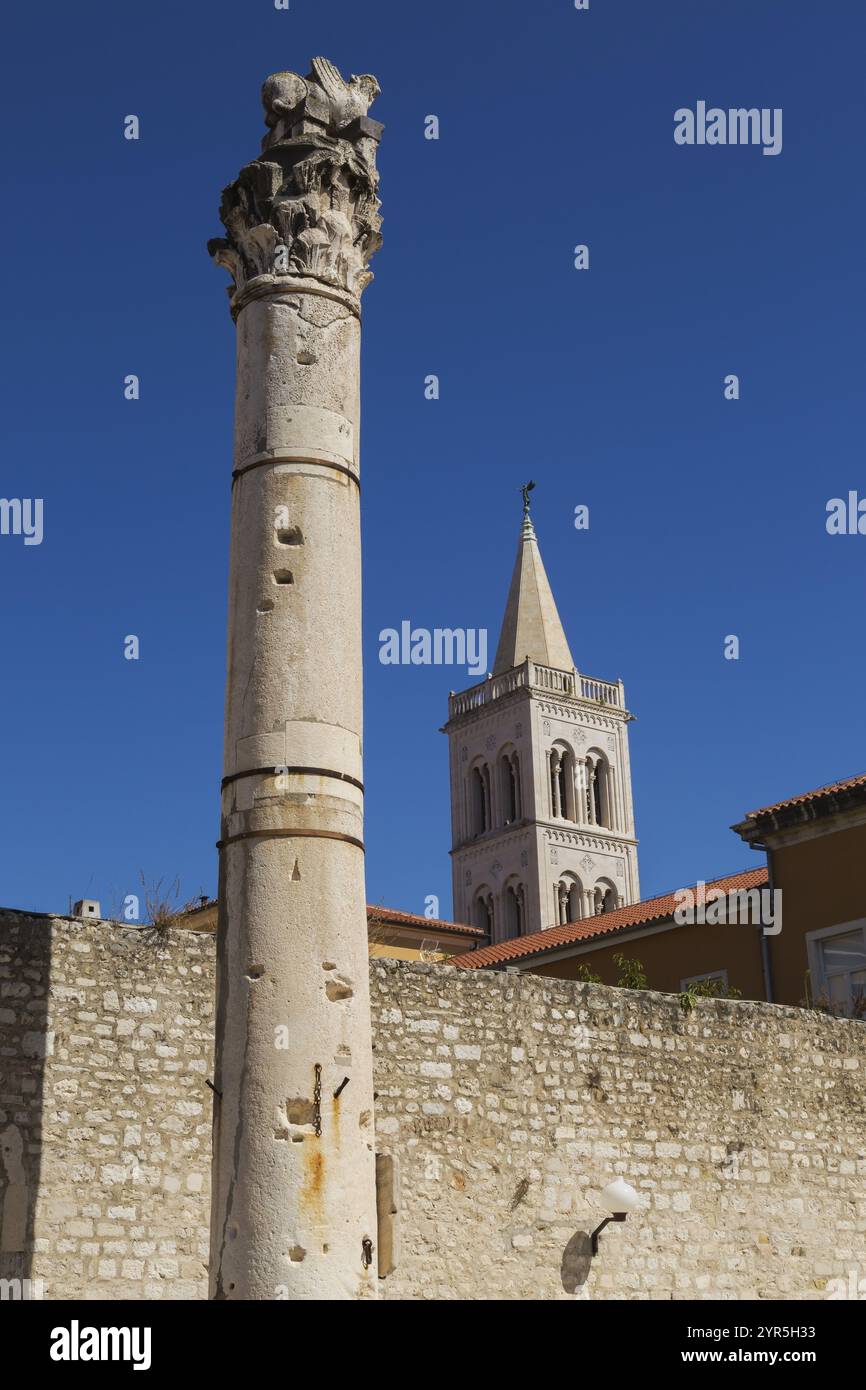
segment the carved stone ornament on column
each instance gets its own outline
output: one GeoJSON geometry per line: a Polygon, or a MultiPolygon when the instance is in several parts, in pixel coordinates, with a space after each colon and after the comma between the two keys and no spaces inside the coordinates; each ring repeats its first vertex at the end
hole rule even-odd
{"type": "Polygon", "coordinates": [[[551,731],[551,726],[549,721],[546,719],[543,723],[543,733],[545,736],[549,736],[551,731]]]}
{"type": "Polygon", "coordinates": [[[384,127],[366,114],[381,88],[369,74],[345,81],[336,67],[325,58],[315,58],[306,79],[288,71],[271,75],[262,86],[262,99],[268,131],[262,142],[262,155],[242,169],[236,180],[223,191],[220,216],[228,236],[207,243],[211,256],[233,276],[234,288],[228,289],[234,314],[257,288],[267,291],[279,277],[309,277],[357,299],[372,278],[368,263],[381,244],[376,151],[384,127]]]}
{"type": "Polygon", "coordinates": [[[498,879],[502,871],[502,867],[499,861],[497,861],[490,867],[490,874],[494,879],[498,879]]]}
{"type": "Polygon", "coordinates": [[[520,855],[520,862],[522,867],[527,867],[529,860],[529,856],[528,851],[524,849],[520,855]]]}
{"type": "Polygon", "coordinates": [[[464,745],[461,750],[461,759],[464,763],[468,757],[468,748],[464,745]]]}
{"type": "Polygon", "coordinates": [[[589,855],[585,855],[583,859],[580,862],[580,866],[588,873],[592,872],[595,868],[594,861],[589,855]]]}
{"type": "Polygon", "coordinates": [[[558,863],[558,851],[556,847],[551,847],[550,854],[550,862],[554,864],[558,863]]]}
{"type": "Polygon", "coordinates": [[[487,738],[485,742],[485,746],[488,750],[492,750],[494,748],[496,740],[494,735],[490,734],[487,738]]]}
{"type": "Polygon", "coordinates": [[[573,737],[575,744],[582,747],[587,743],[587,733],[582,729],[578,728],[573,731],[573,737]]]}
{"type": "Polygon", "coordinates": [[[522,737],[523,727],[521,722],[518,722],[515,726],[515,738],[518,739],[522,737]]]}
{"type": "Polygon", "coordinates": [[[616,740],[614,736],[610,735],[607,740],[607,747],[610,752],[614,752],[616,748],[616,740]]]}
{"type": "Polygon", "coordinates": [[[470,886],[472,882],[472,870],[466,870],[465,875],[465,885],[470,886]]]}

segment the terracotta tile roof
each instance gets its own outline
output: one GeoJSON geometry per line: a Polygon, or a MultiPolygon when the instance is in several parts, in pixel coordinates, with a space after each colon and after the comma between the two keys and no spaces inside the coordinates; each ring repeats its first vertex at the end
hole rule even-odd
{"type": "MultiPolygon", "coordinates": [[[[450,932],[470,937],[487,940],[487,933],[481,929],[470,926],[409,913],[377,905],[368,904],[366,908],[368,922],[377,922],[385,925],[417,927],[437,932],[450,932]]],[[[211,899],[202,904],[189,909],[180,915],[194,915],[212,910],[217,907],[217,899],[211,899]]]]}
{"type": "Polygon", "coordinates": [[[486,940],[488,934],[479,928],[438,919],[433,919],[420,915],[412,914],[382,906],[376,906],[367,904],[368,921],[380,922],[384,924],[398,926],[402,925],[427,929],[432,931],[457,933],[486,940]]]}
{"type": "Polygon", "coordinates": [[[791,808],[817,802],[841,792],[861,787],[866,788],[866,772],[838,782],[833,783],[748,813],[744,820],[751,821],[791,808]]]}
{"type": "MultiPolygon", "coordinates": [[[[478,968],[501,965],[596,938],[609,936],[623,930],[652,924],[671,917],[677,905],[675,893],[671,892],[596,916],[513,939],[452,957],[451,964],[467,968],[478,968]]],[[[706,882],[706,890],[717,889],[725,892],[760,887],[767,883],[767,872],[765,866],[706,882]]]]}

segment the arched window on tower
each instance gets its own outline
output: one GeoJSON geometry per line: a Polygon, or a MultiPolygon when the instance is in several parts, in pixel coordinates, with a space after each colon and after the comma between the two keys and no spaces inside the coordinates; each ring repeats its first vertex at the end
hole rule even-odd
{"type": "Polygon", "coordinates": [[[489,769],[486,764],[477,764],[470,770],[470,819],[472,836],[482,835],[491,828],[490,805],[490,784],[489,769]]]}
{"type": "Polygon", "coordinates": [[[489,941],[494,941],[493,895],[487,887],[479,889],[473,903],[471,915],[472,919],[472,925],[486,933],[489,941]]]}
{"type": "Polygon", "coordinates": [[[566,819],[576,821],[575,780],[575,760],[573,751],[568,745],[559,743],[550,750],[551,796],[551,817],[566,819]]]}
{"type": "Polygon", "coordinates": [[[598,760],[595,765],[592,788],[593,792],[593,824],[604,825],[602,806],[602,786],[604,775],[604,761],[598,760]]]}
{"type": "Polygon", "coordinates": [[[525,897],[523,885],[518,882],[511,882],[506,885],[503,891],[504,927],[504,940],[523,935],[526,929],[525,912],[525,897]]]}
{"type": "Polygon", "coordinates": [[[613,885],[603,879],[593,890],[593,912],[598,915],[615,910],[619,904],[617,892],[613,885]]]}
{"type": "Polygon", "coordinates": [[[517,752],[513,750],[507,750],[500,756],[499,765],[501,801],[503,824],[514,824],[522,817],[519,760],[517,752]]]}
{"type": "Polygon", "coordinates": [[[583,905],[583,893],[580,881],[573,875],[567,874],[557,884],[555,889],[556,897],[556,921],[558,925],[563,925],[580,920],[584,916],[583,905]]]}
{"type": "Polygon", "coordinates": [[[605,755],[594,749],[586,758],[586,802],[587,818],[589,823],[613,829],[611,781],[609,764],[605,755]]]}

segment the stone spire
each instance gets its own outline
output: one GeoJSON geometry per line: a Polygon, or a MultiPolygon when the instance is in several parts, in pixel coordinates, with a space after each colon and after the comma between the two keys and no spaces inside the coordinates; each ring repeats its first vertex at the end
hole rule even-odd
{"type": "Polygon", "coordinates": [[[492,677],[449,697],[448,734],[451,788],[454,919],[480,928],[495,942],[609,911],[640,899],[628,735],[631,719],[622,682],[596,679],[576,671],[543,565],[529,511],[530,482],[523,490],[524,510],[516,561],[492,677]]]}
{"type": "Polygon", "coordinates": [[[379,86],[371,76],[345,80],[329,61],[316,57],[306,78],[285,71],[267,78],[262,92],[267,130],[261,153],[222,194],[221,218],[227,235],[208,244],[213,259],[232,273],[231,310],[238,328],[219,910],[210,1295],[226,1300],[323,1300],[376,1298],[376,1224],[372,1062],[364,876],[359,468],[360,294],[371,277],[367,262],[380,243],[375,155],[382,127],[366,115],[379,86]]]}
{"type": "Polygon", "coordinates": [[[499,675],[523,663],[528,657],[540,664],[571,672],[575,666],[560,619],[543,563],[530,513],[528,492],[535,484],[528,484],[523,490],[524,511],[515,563],[493,669],[493,675],[499,675]]]}

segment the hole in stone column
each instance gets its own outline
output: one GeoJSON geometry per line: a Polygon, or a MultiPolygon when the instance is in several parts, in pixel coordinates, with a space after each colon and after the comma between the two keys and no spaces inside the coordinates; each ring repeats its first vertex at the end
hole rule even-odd
{"type": "Polygon", "coordinates": [[[275,570],[273,577],[274,583],[278,585],[290,585],[294,583],[293,575],[291,571],[285,569],[275,570]]]}
{"type": "Polygon", "coordinates": [[[285,1107],[286,1118],[290,1124],[301,1125],[313,1125],[315,1121],[315,1106],[313,1101],[305,1098],[294,1098],[287,1101],[285,1107]]]}
{"type": "Polygon", "coordinates": [[[299,868],[298,860],[296,858],[294,865],[292,873],[292,881],[296,882],[301,880],[301,874],[299,868]]]}
{"type": "Polygon", "coordinates": [[[328,961],[324,961],[322,965],[323,970],[330,971],[336,969],[335,963],[328,961]]]}
{"type": "Polygon", "coordinates": [[[295,1246],[290,1249],[289,1253],[289,1257],[292,1262],[302,1262],[304,1259],[307,1253],[305,1249],[299,1246],[295,1246]]]}
{"type": "Polygon", "coordinates": [[[302,546],[305,542],[301,531],[299,527],[282,527],[277,529],[276,534],[276,539],[279,544],[290,546],[302,546]]]}
{"type": "Polygon", "coordinates": [[[339,977],[326,982],[326,994],[328,999],[333,1002],[339,1002],[353,997],[353,990],[349,982],[339,977]]]}
{"type": "Polygon", "coordinates": [[[247,977],[250,981],[254,981],[260,979],[264,973],[264,966],[251,966],[247,973],[247,977]]]}
{"type": "Polygon", "coordinates": [[[266,613],[272,611],[275,605],[272,599],[265,598],[260,601],[257,606],[257,612],[262,613],[266,613]]]}
{"type": "Polygon", "coordinates": [[[296,360],[299,364],[306,365],[311,365],[317,362],[317,356],[311,351],[307,349],[301,349],[297,354],[296,360]]]}

